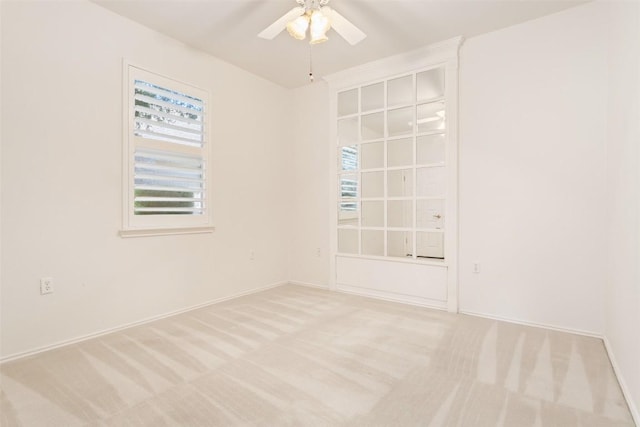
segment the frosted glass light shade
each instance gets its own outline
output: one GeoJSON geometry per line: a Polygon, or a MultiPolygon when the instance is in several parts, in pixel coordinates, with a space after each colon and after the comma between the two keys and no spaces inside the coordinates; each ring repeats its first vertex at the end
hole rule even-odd
{"type": "Polygon", "coordinates": [[[297,40],[301,40],[305,39],[306,35],[307,28],[309,27],[309,18],[306,14],[301,16],[300,16],[294,20],[289,22],[286,27],[289,34],[297,40]]]}
{"type": "Polygon", "coordinates": [[[328,17],[322,14],[322,11],[316,10],[311,14],[310,33],[311,39],[310,43],[313,44],[321,43],[328,40],[326,33],[330,28],[330,23],[328,17]]]}

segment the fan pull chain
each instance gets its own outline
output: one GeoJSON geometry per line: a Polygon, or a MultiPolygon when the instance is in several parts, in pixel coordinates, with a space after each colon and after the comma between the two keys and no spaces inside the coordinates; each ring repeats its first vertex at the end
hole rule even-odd
{"type": "Polygon", "coordinates": [[[314,83],[314,78],[312,66],[312,47],[310,44],[309,55],[309,78],[310,82],[314,83]]]}

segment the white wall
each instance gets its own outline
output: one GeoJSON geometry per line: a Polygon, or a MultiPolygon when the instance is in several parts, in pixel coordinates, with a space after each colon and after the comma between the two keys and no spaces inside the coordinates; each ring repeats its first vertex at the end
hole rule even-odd
{"type": "Polygon", "coordinates": [[[599,334],[604,331],[604,285],[606,266],[605,140],[607,65],[603,4],[596,3],[570,9],[556,14],[467,40],[461,50],[460,79],[460,234],[460,311],[599,334]],[[471,269],[474,261],[481,262],[481,272],[475,275],[471,269]]]}
{"type": "Polygon", "coordinates": [[[11,355],[287,280],[287,238],[291,196],[289,159],[281,154],[290,148],[289,92],[275,85],[89,3],[90,2],[2,2],[2,197],[1,356],[11,355]],[[121,239],[117,234],[121,224],[122,58],[211,91],[215,232],[207,234],[121,239]],[[47,296],[39,296],[39,277],[53,276],[55,292],[47,296]],[[249,261],[249,250],[255,250],[255,261],[249,261]]]}
{"type": "MultiPolygon", "coordinates": [[[[460,56],[460,170],[459,293],[461,310],[501,318],[599,334],[604,332],[604,307],[607,254],[605,187],[606,167],[605,155],[607,67],[606,6],[596,2],[464,41],[460,56]],[[472,274],[472,263],[481,262],[481,274],[472,274]]],[[[296,199],[297,235],[303,236],[325,225],[318,213],[334,207],[327,200],[324,207],[298,197],[311,189],[320,193],[328,183],[326,156],[298,156],[303,165],[296,165],[296,179],[304,183],[296,199]]],[[[296,253],[291,264],[295,272],[308,281],[325,275],[311,257],[296,253]]],[[[318,110],[301,109],[303,123],[311,122],[318,110]]],[[[310,133],[302,147],[323,143],[317,134],[310,133]]],[[[328,101],[328,92],[320,96],[328,101]]]]}
{"type": "Polygon", "coordinates": [[[327,287],[329,271],[329,209],[334,207],[329,202],[329,150],[326,145],[329,138],[329,95],[327,83],[317,80],[315,83],[292,90],[292,111],[290,119],[293,132],[291,143],[291,168],[293,176],[290,196],[293,202],[290,227],[289,277],[290,281],[327,287]]]}
{"type": "Polygon", "coordinates": [[[632,403],[636,421],[640,422],[640,343],[638,328],[640,324],[640,159],[640,48],[638,44],[640,37],[640,4],[636,2],[623,3],[612,3],[611,8],[609,51],[609,75],[607,153],[608,166],[607,177],[607,189],[608,259],[606,313],[606,326],[605,333],[609,350],[617,369],[621,383],[632,403]]]}

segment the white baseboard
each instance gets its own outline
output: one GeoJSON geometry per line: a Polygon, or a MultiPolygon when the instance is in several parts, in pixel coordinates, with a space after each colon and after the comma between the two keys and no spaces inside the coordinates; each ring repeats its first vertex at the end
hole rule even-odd
{"type": "Polygon", "coordinates": [[[635,404],[624,378],[621,372],[614,353],[610,343],[606,335],[603,338],[605,348],[617,379],[628,407],[636,426],[640,426],[640,415],[639,408],[635,404]]]}
{"type": "Polygon", "coordinates": [[[546,329],[551,330],[579,335],[602,339],[603,337],[601,333],[576,329],[560,327],[553,325],[542,323],[527,321],[500,316],[477,312],[472,311],[460,310],[459,313],[462,314],[496,320],[502,321],[510,323],[546,329]]]}
{"type": "Polygon", "coordinates": [[[306,282],[300,281],[291,280],[287,282],[292,285],[294,285],[308,287],[314,288],[318,289],[329,290],[329,286],[327,285],[321,285],[313,283],[306,282]]]}
{"type": "Polygon", "coordinates": [[[382,291],[378,291],[346,285],[337,285],[337,289],[333,290],[327,285],[321,285],[307,282],[295,281],[289,281],[289,284],[331,291],[360,296],[393,302],[442,310],[446,310],[446,305],[438,301],[433,301],[420,297],[415,297],[389,293],[382,291]]]}
{"type": "Polygon", "coordinates": [[[337,284],[335,291],[339,292],[367,297],[391,302],[400,303],[417,306],[441,310],[447,310],[446,303],[421,297],[418,297],[401,294],[396,294],[384,291],[380,291],[348,285],[337,284]]]}
{"type": "Polygon", "coordinates": [[[128,323],[115,327],[84,335],[74,338],[57,342],[56,343],[40,347],[35,349],[13,354],[0,358],[0,364],[35,355],[39,353],[81,342],[144,324],[208,306],[247,295],[256,293],[287,284],[287,281],[282,281],[257,288],[214,299],[209,301],[159,315],[150,317],[137,321],[128,323]]]}

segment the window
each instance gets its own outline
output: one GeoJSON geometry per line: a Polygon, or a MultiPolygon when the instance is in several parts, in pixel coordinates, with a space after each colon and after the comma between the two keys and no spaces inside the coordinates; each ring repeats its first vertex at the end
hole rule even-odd
{"type": "Polygon", "coordinates": [[[443,259],[447,188],[446,141],[447,137],[444,70],[441,66],[342,91],[337,93],[338,197],[337,249],[339,254],[419,259],[443,259]]]}
{"type": "Polygon", "coordinates": [[[125,105],[126,119],[126,134],[124,140],[124,229],[122,235],[162,234],[211,231],[210,160],[210,147],[208,127],[208,95],[206,91],[187,84],[158,75],[130,65],[125,65],[126,87],[125,105]]]}

